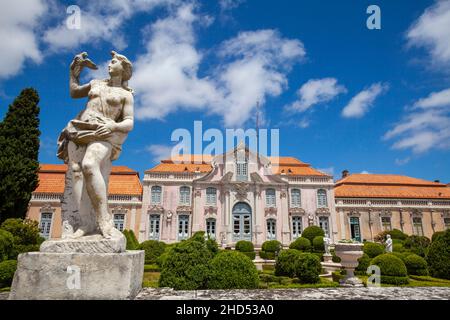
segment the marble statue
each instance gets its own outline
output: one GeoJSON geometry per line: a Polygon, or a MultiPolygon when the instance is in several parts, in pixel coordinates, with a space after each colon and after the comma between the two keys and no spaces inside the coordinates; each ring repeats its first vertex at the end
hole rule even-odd
{"type": "Polygon", "coordinates": [[[331,239],[329,238],[328,234],[325,234],[325,237],[323,238],[324,244],[325,254],[330,255],[331,255],[330,250],[331,239]]]}
{"type": "Polygon", "coordinates": [[[63,239],[77,239],[90,235],[100,235],[107,239],[123,237],[122,233],[114,227],[112,216],[108,211],[108,181],[113,161],[119,157],[124,142],[128,134],[133,129],[133,93],[127,84],[132,75],[132,63],[124,56],[112,51],[112,58],[108,66],[110,78],[102,80],[95,79],[85,84],[80,84],[79,77],[83,68],[97,69],[96,65],[88,59],[86,51],[76,55],[70,66],[70,94],[73,99],[87,98],[86,107],[74,119],[69,122],[62,132],[58,140],[58,157],[68,164],[68,173],[66,177],[66,187],[63,205],[63,239]]]}
{"type": "Polygon", "coordinates": [[[386,252],[391,253],[393,252],[393,242],[390,235],[389,234],[386,236],[387,238],[385,243],[386,247],[386,252]]]}

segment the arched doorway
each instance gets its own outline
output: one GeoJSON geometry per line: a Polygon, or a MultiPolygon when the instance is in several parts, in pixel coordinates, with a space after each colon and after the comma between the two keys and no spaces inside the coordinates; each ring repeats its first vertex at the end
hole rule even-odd
{"type": "Polygon", "coordinates": [[[241,202],[236,204],[233,208],[232,214],[233,226],[233,241],[245,240],[252,241],[252,228],[251,224],[252,220],[252,211],[250,206],[246,203],[241,202]]]}

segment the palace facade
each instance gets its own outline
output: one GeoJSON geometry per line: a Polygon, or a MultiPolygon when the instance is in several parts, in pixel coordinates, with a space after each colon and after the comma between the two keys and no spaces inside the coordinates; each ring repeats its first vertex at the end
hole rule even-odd
{"type": "MultiPolygon", "coordinates": [[[[188,238],[197,231],[204,231],[222,245],[233,246],[238,240],[250,240],[259,248],[264,241],[275,239],[287,246],[298,237],[307,226],[319,225],[334,242],[342,239],[371,240],[381,231],[396,228],[408,234],[424,235],[430,238],[433,233],[450,228],[450,187],[445,184],[397,175],[351,174],[344,171],[343,178],[336,182],[328,175],[293,157],[266,157],[253,153],[241,144],[230,152],[216,156],[185,156],[181,159],[167,159],[145,172],[142,183],[137,172],[125,166],[113,166],[109,184],[109,206],[116,228],[133,230],[140,242],[151,239],[172,243],[188,238]]],[[[47,238],[59,238],[61,234],[61,203],[67,166],[42,164],[39,173],[39,185],[32,195],[27,217],[39,222],[42,235],[47,238]]]]}

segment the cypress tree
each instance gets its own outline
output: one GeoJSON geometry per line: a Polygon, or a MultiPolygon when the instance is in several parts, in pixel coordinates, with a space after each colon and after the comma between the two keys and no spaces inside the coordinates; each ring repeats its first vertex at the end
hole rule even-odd
{"type": "Polygon", "coordinates": [[[31,194],[38,186],[38,174],[39,164],[38,159],[40,130],[39,132],[39,97],[37,92],[32,88],[25,88],[10,106],[2,122],[0,122],[0,223],[8,218],[25,218],[31,194]]]}

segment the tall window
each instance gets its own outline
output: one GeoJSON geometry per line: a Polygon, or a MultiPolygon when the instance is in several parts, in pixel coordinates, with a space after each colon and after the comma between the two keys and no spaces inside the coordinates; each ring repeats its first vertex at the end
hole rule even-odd
{"type": "Polygon", "coordinates": [[[321,229],[326,233],[324,234],[330,234],[329,231],[329,221],[328,217],[321,216],[320,218],[319,216],[319,225],[321,229]]]}
{"type": "Polygon", "coordinates": [[[149,233],[149,240],[159,240],[160,236],[160,215],[156,214],[151,214],[149,220],[150,218],[149,233]]]}
{"type": "Polygon", "coordinates": [[[413,217],[413,229],[414,235],[423,236],[423,232],[422,219],[421,217],[413,217]]]}
{"type": "Polygon", "coordinates": [[[154,204],[161,204],[161,202],[162,188],[159,186],[153,186],[151,189],[151,203],[154,204]]]}
{"type": "Polygon", "coordinates": [[[276,193],[275,189],[266,189],[266,203],[267,207],[275,207],[276,205],[276,193]]]}
{"type": "Polygon", "coordinates": [[[292,219],[292,238],[295,239],[296,239],[301,236],[302,230],[302,218],[299,216],[293,216],[292,219]]]}
{"type": "Polygon", "coordinates": [[[213,239],[217,238],[216,237],[216,219],[212,218],[208,218],[206,221],[206,232],[209,237],[213,239]]]}
{"type": "Polygon", "coordinates": [[[301,207],[301,194],[300,189],[292,189],[291,192],[291,207],[301,207]]]}
{"type": "Polygon", "coordinates": [[[206,190],[206,203],[209,205],[216,205],[217,197],[217,192],[216,188],[208,187],[206,190]]]}
{"type": "Polygon", "coordinates": [[[122,232],[124,229],[125,218],[125,214],[114,214],[113,218],[114,220],[114,224],[115,228],[122,232]]]}
{"type": "Polygon", "coordinates": [[[190,188],[186,186],[184,186],[180,188],[180,204],[185,205],[190,205],[190,188]]]}
{"type": "Polygon", "coordinates": [[[178,226],[178,240],[184,240],[189,238],[189,215],[179,215],[178,217],[179,221],[178,226]]]}
{"type": "Polygon", "coordinates": [[[350,223],[351,239],[356,241],[361,242],[361,234],[359,217],[351,217],[350,219],[350,223]]]}
{"type": "Polygon", "coordinates": [[[391,221],[391,217],[381,217],[381,219],[382,227],[383,231],[388,231],[392,230],[391,221]]]}
{"type": "Polygon", "coordinates": [[[317,192],[318,207],[327,207],[327,194],[326,190],[322,189],[319,189],[317,192]]]}
{"type": "Polygon", "coordinates": [[[239,181],[247,181],[248,179],[248,162],[246,158],[245,151],[242,150],[237,153],[236,158],[236,179],[239,181]]]}
{"type": "Polygon", "coordinates": [[[445,229],[450,229],[450,218],[444,218],[444,223],[445,229]]]}
{"type": "Polygon", "coordinates": [[[41,213],[40,228],[40,230],[41,236],[47,239],[50,237],[51,228],[52,220],[52,213],[41,213]]]}
{"type": "Polygon", "coordinates": [[[274,219],[269,219],[265,222],[267,222],[267,240],[275,240],[276,238],[276,220],[274,219]]]}

